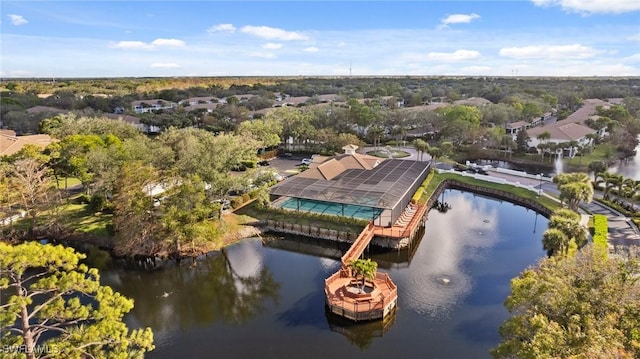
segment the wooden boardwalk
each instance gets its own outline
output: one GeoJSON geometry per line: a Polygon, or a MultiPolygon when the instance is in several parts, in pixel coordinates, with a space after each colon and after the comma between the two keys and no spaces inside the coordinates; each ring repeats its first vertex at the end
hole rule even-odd
{"type": "Polygon", "coordinates": [[[376,226],[371,221],[355,240],[352,245],[342,257],[341,260],[343,268],[347,268],[350,262],[359,258],[362,254],[373,238],[376,226]]]}

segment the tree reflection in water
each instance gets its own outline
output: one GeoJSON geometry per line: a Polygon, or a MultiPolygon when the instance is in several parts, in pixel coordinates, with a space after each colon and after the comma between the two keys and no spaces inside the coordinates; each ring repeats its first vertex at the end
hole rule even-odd
{"type": "Polygon", "coordinates": [[[134,299],[136,304],[128,320],[140,326],[151,326],[155,332],[170,329],[174,329],[178,326],[183,330],[218,322],[235,325],[242,324],[265,312],[268,298],[278,304],[280,284],[276,282],[268,269],[261,266],[251,275],[239,275],[224,251],[220,253],[195,262],[195,265],[187,265],[169,266],[152,272],[117,269],[103,273],[103,281],[121,293],[134,299]],[[145,283],[143,289],[135,284],[145,283]]]}

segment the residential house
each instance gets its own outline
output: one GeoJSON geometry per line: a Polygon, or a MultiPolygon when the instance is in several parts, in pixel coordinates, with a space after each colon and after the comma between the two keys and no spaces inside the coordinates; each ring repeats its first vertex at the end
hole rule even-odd
{"type": "Polygon", "coordinates": [[[505,130],[506,134],[508,134],[512,135],[514,141],[516,140],[517,136],[518,133],[523,130],[527,130],[530,126],[530,123],[525,121],[516,121],[518,122],[507,123],[505,126],[505,130]]]}
{"type": "Polygon", "coordinates": [[[161,128],[157,126],[144,124],[140,122],[140,118],[131,115],[121,114],[103,114],[102,116],[110,119],[123,121],[135,127],[140,131],[147,134],[152,133],[157,133],[161,132],[161,128]]]}
{"type": "MultiPolygon", "coordinates": [[[[529,137],[528,144],[529,147],[536,147],[541,143],[552,143],[561,144],[575,141],[578,146],[589,146],[593,144],[593,140],[590,135],[597,133],[597,131],[582,124],[562,121],[542,127],[536,127],[526,130],[529,137]],[[548,139],[542,140],[538,139],[538,136],[546,131],[550,135],[548,139]]],[[[563,156],[574,157],[579,147],[575,146],[574,147],[566,148],[564,150],[563,156]]]]}
{"type": "Polygon", "coordinates": [[[183,105],[189,106],[193,106],[201,104],[216,104],[220,102],[221,100],[216,97],[212,96],[208,96],[206,97],[194,97],[186,99],[180,102],[183,105]]]}
{"type": "Polygon", "coordinates": [[[16,136],[15,131],[9,130],[0,130],[0,157],[13,155],[21,150],[27,144],[33,145],[42,148],[44,148],[55,140],[48,135],[44,134],[21,136],[16,136]]]}
{"type": "Polygon", "coordinates": [[[142,100],[132,101],[131,105],[135,113],[141,114],[150,112],[155,111],[171,109],[175,108],[177,105],[176,103],[160,99],[150,99],[148,100],[142,100]]]}
{"type": "Polygon", "coordinates": [[[493,103],[489,100],[481,97],[470,97],[470,98],[458,100],[453,102],[456,105],[477,106],[482,106],[493,103]]]}

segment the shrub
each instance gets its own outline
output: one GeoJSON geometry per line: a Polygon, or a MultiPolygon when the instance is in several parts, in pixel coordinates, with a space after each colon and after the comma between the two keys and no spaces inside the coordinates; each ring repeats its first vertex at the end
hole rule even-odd
{"type": "Polygon", "coordinates": [[[593,217],[593,223],[594,227],[593,240],[595,245],[606,249],[608,246],[607,236],[608,232],[608,220],[605,215],[595,214],[593,217]]]}
{"type": "Polygon", "coordinates": [[[91,196],[91,198],[88,204],[90,209],[95,212],[100,212],[104,210],[108,205],[108,201],[105,196],[96,194],[96,195],[91,196]]]}
{"type": "Polygon", "coordinates": [[[241,160],[241,165],[246,168],[256,168],[257,166],[257,161],[253,160],[243,160],[242,162],[241,160]]]}
{"type": "Polygon", "coordinates": [[[90,203],[92,199],[90,195],[86,194],[82,194],[78,196],[76,200],[78,204],[88,204],[90,203]]]}
{"type": "Polygon", "coordinates": [[[231,207],[236,208],[240,207],[243,203],[244,203],[242,197],[235,197],[230,200],[231,207]]]}
{"type": "Polygon", "coordinates": [[[420,186],[413,196],[411,202],[415,204],[419,201],[422,196],[425,189],[425,187],[421,186],[420,186]]]}

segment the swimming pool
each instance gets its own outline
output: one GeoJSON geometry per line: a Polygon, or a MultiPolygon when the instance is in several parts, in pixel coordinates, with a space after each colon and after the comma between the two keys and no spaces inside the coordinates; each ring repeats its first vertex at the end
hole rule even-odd
{"type": "Polygon", "coordinates": [[[280,205],[280,208],[291,210],[297,210],[322,214],[332,215],[369,220],[373,220],[381,214],[383,210],[379,208],[355,205],[337,203],[296,198],[289,198],[280,205]]]}

